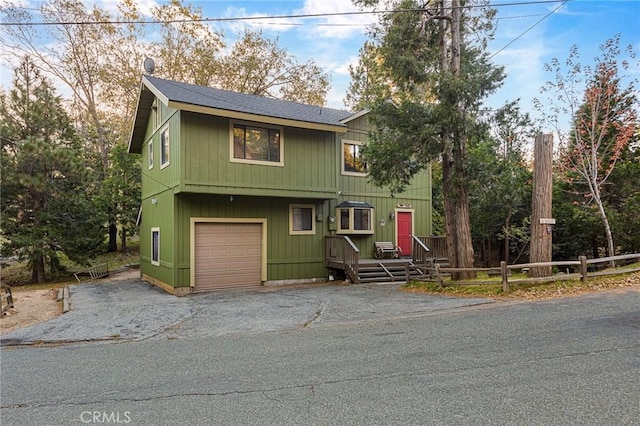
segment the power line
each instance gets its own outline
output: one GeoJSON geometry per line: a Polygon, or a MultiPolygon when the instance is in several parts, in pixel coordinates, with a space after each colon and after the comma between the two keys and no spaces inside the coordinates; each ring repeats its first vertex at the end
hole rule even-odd
{"type": "Polygon", "coordinates": [[[563,2],[550,12],[531,26],[503,47],[489,57],[488,59],[491,59],[507,48],[512,44],[522,37],[527,33],[562,7],[570,0],[564,0],[563,2]]]}
{"type": "MultiPolygon", "coordinates": [[[[376,15],[390,13],[424,12],[424,9],[404,9],[395,11],[384,10],[380,11],[365,11],[343,12],[288,15],[257,16],[243,17],[183,19],[159,20],[124,20],[102,21],[75,21],[53,22],[1,22],[0,26],[41,26],[74,25],[120,25],[143,24],[197,23],[200,22],[233,22],[250,21],[288,19],[305,19],[370,15],[376,15]]],[[[556,3],[558,0],[545,0],[535,1],[531,0],[529,1],[513,2],[490,5],[492,8],[523,5],[530,5],[550,3],[556,3]]],[[[460,9],[471,9],[483,6],[473,5],[459,6],[460,9]]],[[[15,6],[14,9],[34,10],[30,8],[15,6]]],[[[284,25],[301,25],[289,23],[284,25]]],[[[448,11],[453,7],[447,7],[448,11]]],[[[563,4],[569,1],[565,0],[563,4]]]]}

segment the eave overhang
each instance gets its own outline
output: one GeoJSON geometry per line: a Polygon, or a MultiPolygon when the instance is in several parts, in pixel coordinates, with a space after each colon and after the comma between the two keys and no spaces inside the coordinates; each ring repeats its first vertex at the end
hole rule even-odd
{"type": "Polygon", "coordinates": [[[244,112],[189,103],[170,99],[143,75],[139,92],[134,122],[130,138],[128,152],[133,153],[141,153],[154,99],[156,98],[169,108],[185,111],[260,123],[338,133],[343,134],[347,132],[348,126],[343,122],[336,124],[319,123],[310,121],[298,120],[244,112]]]}

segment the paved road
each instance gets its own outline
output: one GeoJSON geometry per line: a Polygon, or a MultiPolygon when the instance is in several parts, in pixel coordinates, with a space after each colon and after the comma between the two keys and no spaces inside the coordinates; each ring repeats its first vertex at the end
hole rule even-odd
{"type": "Polygon", "coordinates": [[[339,321],[318,326],[276,331],[243,332],[177,338],[165,333],[153,338],[115,343],[90,343],[56,346],[2,348],[1,425],[102,423],[188,425],[307,425],[391,424],[484,425],[635,425],[640,415],[640,292],[630,290],[532,303],[490,304],[453,310],[349,322],[339,321]]]}

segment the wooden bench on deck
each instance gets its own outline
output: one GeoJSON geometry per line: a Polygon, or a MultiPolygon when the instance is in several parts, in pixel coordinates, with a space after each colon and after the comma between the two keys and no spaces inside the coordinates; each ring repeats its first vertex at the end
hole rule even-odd
{"type": "Polygon", "coordinates": [[[400,247],[396,246],[391,242],[374,242],[375,250],[375,258],[381,259],[387,256],[390,256],[394,258],[398,258],[403,253],[400,247]]]}

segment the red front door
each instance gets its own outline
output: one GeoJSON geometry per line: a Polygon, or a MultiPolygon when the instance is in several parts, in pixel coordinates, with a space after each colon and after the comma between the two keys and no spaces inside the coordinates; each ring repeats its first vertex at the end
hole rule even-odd
{"type": "Polygon", "coordinates": [[[397,245],[401,248],[403,256],[411,256],[412,238],[413,232],[412,228],[413,220],[413,213],[411,212],[402,211],[397,213],[396,219],[397,227],[397,245]]]}

